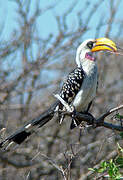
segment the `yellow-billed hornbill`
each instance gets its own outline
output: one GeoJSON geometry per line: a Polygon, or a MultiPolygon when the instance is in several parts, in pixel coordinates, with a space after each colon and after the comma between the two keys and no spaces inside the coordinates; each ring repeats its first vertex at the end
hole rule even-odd
{"type": "MultiPolygon", "coordinates": [[[[98,82],[98,70],[97,65],[96,58],[93,56],[94,52],[101,51],[111,51],[116,52],[117,50],[116,44],[111,40],[107,38],[100,38],[98,39],[90,39],[83,42],[77,49],[76,57],[76,61],[77,67],[70,73],[69,74],[66,80],[63,85],[59,95],[66,102],[74,107],[77,112],[88,113],[90,105],[92,101],[96,95],[97,86],[98,82]]],[[[2,146],[9,147],[7,146],[13,143],[20,144],[29,136],[33,133],[35,128],[38,127],[40,128],[50,120],[52,119],[57,108],[58,111],[64,109],[63,105],[59,100],[54,104],[47,110],[38,117],[26,123],[23,127],[18,130],[13,134],[0,143],[0,147],[4,147],[2,146]]],[[[72,120],[71,127],[71,129],[75,127],[80,124],[80,122],[76,122],[76,120],[72,120]]],[[[63,114],[62,116],[61,114],[60,119],[64,118],[63,114]]]]}

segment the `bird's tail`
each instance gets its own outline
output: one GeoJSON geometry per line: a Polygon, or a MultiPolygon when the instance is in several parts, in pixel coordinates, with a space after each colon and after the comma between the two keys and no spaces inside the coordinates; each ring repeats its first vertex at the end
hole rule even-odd
{"type": "Polygon", "coordinates": [[[51,107],[39,116],[28,122],[21,128],[11,135],[4,140],[0,143],[0,148],[3,148],[8,149],[9,146],[14,143],[16,144],[20,144],[28,137],[33,133],[36,128],[40,128],[41,127],[51,120],[53,118],[55,111],[56,107],[59,103],[59,101],[56,101],[51,107]]]}

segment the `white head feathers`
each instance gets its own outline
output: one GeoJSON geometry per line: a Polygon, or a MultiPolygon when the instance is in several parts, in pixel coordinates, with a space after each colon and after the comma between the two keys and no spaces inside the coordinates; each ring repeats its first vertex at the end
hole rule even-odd
{"type": "Polygon", "coordinates": [[[81,62],[80,61],[85,58],[85,54],[92,51],[91,50],[88,46],[87,47],[88,42],[95,42],[95,40],[93,39],[90,39],[86,40],[82,43],[81,43],[77,49],[76,54],[76,62],[79,67],[81,64],[81,62]]]}

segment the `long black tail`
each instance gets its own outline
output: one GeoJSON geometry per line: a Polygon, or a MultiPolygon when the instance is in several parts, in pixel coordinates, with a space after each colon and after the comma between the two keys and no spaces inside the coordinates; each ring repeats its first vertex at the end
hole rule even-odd
{"type": "Polygon", "coordinates": [[[52,119],[54,115],[54,111],[56,107],[59,103],[59,101],[56,101],[51,107],[39,116],[28,122],[21,128],[14,133],[8,137],[3,141],[0,144],[0,148],[6,147],[4,148],[6,149],[10,144],[14,143],[13,142],[17,144],[21,144],[24,140],[32,134],[36,128],[36,127],[39,128],[46,124],[48,122],[52,119]]]}

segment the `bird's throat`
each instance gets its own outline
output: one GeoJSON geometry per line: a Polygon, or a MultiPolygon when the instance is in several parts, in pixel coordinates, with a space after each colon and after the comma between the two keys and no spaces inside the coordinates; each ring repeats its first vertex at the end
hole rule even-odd
{"type": "Polygon", "coordinates": [[[85,58],[91,60],[91,61],[95,61],[96,60],[95,56],[94,58],[91,52],[89,52],[85,54],[85,58]]]}

